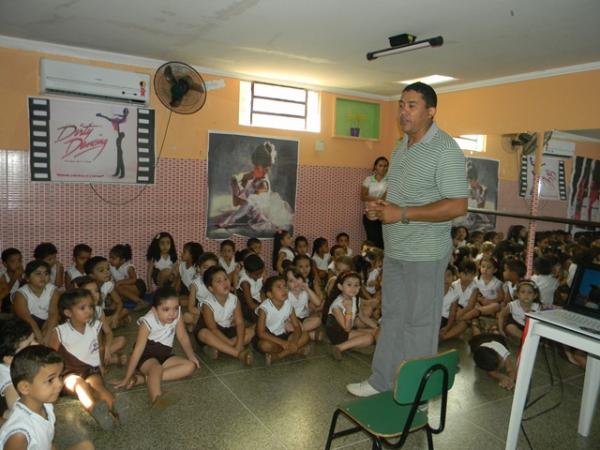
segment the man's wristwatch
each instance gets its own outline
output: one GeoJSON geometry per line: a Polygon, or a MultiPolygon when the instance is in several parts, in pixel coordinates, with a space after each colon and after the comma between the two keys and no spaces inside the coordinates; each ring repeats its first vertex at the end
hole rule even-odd
{"type": "Polygon", "coordinates": [[[402,207],[401,219],[401,223],[404,224],[409,224],[410,222],[407,216],[407,207],[402,207]]]}

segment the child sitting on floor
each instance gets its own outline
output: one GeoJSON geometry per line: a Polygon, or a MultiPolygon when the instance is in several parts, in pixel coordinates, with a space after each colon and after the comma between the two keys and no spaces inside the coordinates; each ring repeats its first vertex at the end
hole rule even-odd
{"type": "Polygon", "coordinates": [[[498,320],[498,329],[502,335],[508,335],[515,338],[520,339],[524,330],[526,318],[525,313],[538,311],[541,309],[540,300],[540,293],[535,283],[530,280],[523,280],[517,286],[516,294],[518,299],[507,304],[500,313],[498,320]]]}
{"type": "Polygon", "coordinates": [[[11,313],[12,307],[12,301],[14,294],[24,282],[23,276],[24,272],[23,261],[21,252],[15,248],[8,248],[3,250],[1,256],[3,267],[0,268],[0,313],[11,313]]]}
{"type": "Polygon", "coordinates": [[[257,320],[255,311],[262,301],[263,276],[265,269],[265,265],[260,256],[253,254],[249,254],[244,260],[243,264],[244,268],[239,272],[238,284],[236,287],[236,292],[241,304],[244,319],[255,324],[257,320]]]}
{"type": "Polygon", "coordinates": [[[506,339],[497,333],[486,333],[482,334],[477,326],[472,326],[472,332],[473,336],[469,341],[470,350],[477,367],[486,371],[489,376],[498,381],[500,387],[509,390],[513,389],[516,375],[515,366],[508,349],[506,339]]]}
{"type": "Polygon", "coordinates": [[[155,292],[151,309],[138,320],[138,331],[133,352],[130,358],[126,374],[123,379],[115,382],[116,387],[129,389],[136,385],[146,383],[148,387],[148,392],[153,409],[162,410],[174,402],[174,398],[163,394],[162,387],[162,381],[176,380],[187,377],[200,367],[200,363],[193,351],[192,346],[182,320],[178,296],[173,287],[160,287],[155,292]],[[187,358],[173,355],[173,343],[176,336],[187,358]]]}
{"type": "MultiPolygon", "coordinates": [[[[308,332],[311,340],[316,341],[320,340],[321,335],[319,330],[321,323],[321,319],[318,314],[313,313],[312,311],[317,311],[321,305],[321,300],[313,290],[309,286],[304,276],[294,267],[290,265],[285,273],[288,291],[288,299],[294,308],[294,311],[304,331],[308,332]]],[[[293,331],[292,323],[286,322],[286,331],[291,332],[293,331]]]]}
{"type": "Polygon", "coordinates": [[[361,287],[360,275],[355,272],[349,271],[341,274],[337,277],[336,284],[331,296],[332,302],[325,307],[326,314],[325,327],[327,335],[332,345],[331,349],[332,355],[336,360],[341,360],[343,356],[343,352],[353,348],[366,347],[374,343],[376,337],[378,332],[378,328],[356,328],[355,323],[358,317],[358,308],[357,295],[359,294],[361,287]]]}
{"type": "Polygon", "coordinates": [[[281,276],[272,276],[266,280],[262,290],[266,298],[258,307],[256,311],[258,317],[255,336],[253,343],[256,349],[265,354],[265,359],[267,366],[275,361],[294,354],[307,355],[311,348],[307,346],[309,339],[308,333],[304,331],[296,316],[291,302],[287,299],[288,293],[285,279],[281,276]],[[294,330],[290,332],[286,331],[286,320],[290,323],[294,330]]]}
{"type": "Polygon", "coordinates": [[[64,363],[63,376],[65,390],[71,394],[76,395],[84,408],[98,423],[102,429],[109,430],[113,428],[113,421],[120,416],[124,409],[123,403],[116,402],[111,392],[106,388],[102,375],[103,371],[98,337],[102,324],[99,320],[94,320],[95,310],[94,302],[89,291],[77,288],[66,291],[60,296],[59,305],[60,316],[63,322],[54,329],[49,340],[49,346],[55,350],[62,356],[64,363]]]}
{"type": "MultiPolygon", "coordinates": [[[[56,419],[52,403],[57,400],[63,386],[61,375],[63,368],[63,362],[61,356],[50,348],[39,345],[34,345],[24,349],[14,357],[11,366],[11,379],[19,397],[8,420],[0,430],[0,448],[7,449],[53,449],[54,430],[56,419]]],[[[94,450],[92,442],[85,440],[69,448],[73,450],[94,450]]]]}
{"type": "Polygon", "coordinates": [[[65,283],[66,289],[72,288],[72,282],[75,278],[80,277],[85,275],[85,263],[90,259],[92,252],[91,247],[85,244],[77,244],[73,249],[73,266],[67,267],[65,274],[65,283]]]}
{"type": "Polygon", "coordinates": [[[240,304],[237,298],[230,290],[230,281],[224,268],[220,266],[214,266],[207,269],[203,275],[203,281],[210,294],[200,302],[201,315],[198,321],[194,334],[203,347],[206,354],[212,359],[216,359],[219,351],[237,358],[245,365],[251,365],[253,357],[251,352],[246,346],[251,340],[254,335],[254,326],[246,327],[244,322],[240,304]]]}
{"type": "Polygon", "coordinates": [[[32,344],[34,341],[34,335],[30,325],[26,322],[20,319],[5,319],[0,322],[0,422],[1,423],[3,415],[7,417],[18,398],[18,394],[12,382],[10,375],[10,366],[14,357],[18,352],[32,344]]]}
{"type": "Polygon", "coordinates": [[[183,321],[190,333],[196,325],[200,316],[200,303],[211,294],[203,282],[203,275],[208,268],[218,265],[218,258],[214,253],[206,252],[200,256],[196,262],[196,275],[190,285],[190,291],[187,305],[189,310],[183,314],[183,321]]]}
{"type": "Polygon", "coordinates": [[[64,269],[62,264],[57,259],[57,255],[58,251],[55,245],[49,242],[44,242],[35,247],[33,257],[37,260],[41,260],[47,263],[49,267],[50,283],[60,289],[64,286],[64,269]]]}
{"type": "Polygon", "coordinates": [[[109,254],[110,272],[114,282],[114,287],[118,294],[124,299],[130,300],[136,304],[134,311],[140,311],[146,308],[146,304],[143,298],[147,289],[146,284],[142,279],[137,276],[137,272],[131,261],[132,257],[132,252],[130,244],[119,244],[112,247],[109,254]]]}
{"type": "Polygon", "coordinates": [[[111,279],[109,264],[106,258],[99,256],[94,256],[87,261],[85,265],[85,271],[96,283],[100,293],[100,299],[99,304],[103,310],[105,315],[108,319],[110,325],[113,329],[119,326],[130,322],[129,311],[123,307],[122,299],[114,287],[114,283],[111,279]]]}

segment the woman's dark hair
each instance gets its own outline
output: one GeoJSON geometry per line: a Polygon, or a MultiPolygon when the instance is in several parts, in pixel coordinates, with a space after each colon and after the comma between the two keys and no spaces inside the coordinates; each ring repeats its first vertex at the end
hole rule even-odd
{"type": "Polygon", "coordinates": [[[276,266],[279,253],[282,247],[281,242],[284,237],[291,234],[286,230],[278,230],[274,236],[273,242],[272,261],[272,266],[273,270],[277,270],[276,266]]]}
{"type": "Polygon", "coordinates": [[[318,238],[314,240],[312,250],[311,256],[314,256],[317,252],[324,244],[328,244],[328,240],[323,237],[318,237],[318,238]]]}
{"type": "Polygon", "coordinates": [[[227,274],[224,268],[218,265],[214,266],[212,266],[207,269],[203,274],[202,278],[204,284],[207,288],[211,286],[214,278],[217,273],[222,272],[226,274],[227,276],[227,274]]]}
{"type": "Polygon", "coordinates": [[[127,261],[131,260],[132,256],[132,250],[130,244],[117,244],[110,249],[110,255],[127,261]]]}
{"type": "Polygon", "coordinates": [[[262,290],[265,295],[266,295],[272,290],[274,283],[278,281],[282,281],[285,283],[286,281],[284,277],[280,275],[275,275],[266,279],[266,280],[263,285],[262,290]]]}
{"type": "Polygon", "coordinates": [[[227,239],[228,240],[223,240],[220,244],[220,250],[222,251],[224,248],[225,247],[229,246],[230,247],[235,251],[236,245],[235,247],[235,243],[231,240],[227,239]]]}
{"type": "Polygon", "coordinates": [[[170,286],[162,286],[157,288],[153,296],[152,306],[157,307],[162,303],[168,299],[173,298],[178,300],[178,295],[174,288],[170,286]]]}
{"type": "Polygon", "coordinates": [[[257,255],[251,252],[244,260],[243,265],[244,263],[244,270],[248,273],[256,272],[265,268],[265,265],[262,259],[257,255]]]}
{"type": "Polygon", "coordinates": [[[266,141],[256,146],[251,156],[251,160],[253,165],[267,167],[272,166],[273,159],[272,155],[275,150],[274,146],[270,141],[266,141]]]}
{"type": "Polygon", "coordinates": [[[216,264],[219,264],[218,257],[215,253],[210,252],[206,252],[201,254],[195,262],[195,265],[199,267],[203,264],[208,261],[212,261],[216,264]]]}
{"type": "Polygon", "coordinates": [[[384,161],[388,163],[389,166],[389,161],[386,157],[382,156],[380,156],[374,161],[373,165],[373,169],[374,171],[377,165],[380,161],[384,161]]]}
{"type": "Polygon", "coordinates": [[[48,273],[50,273],[51,269],[50,265],[44,261],[40,259],[36,259],[31,261],[25,266],[25,271],[24,269],[25,276],[29,276],[36,270],[41,267],[43,267],[47,269],[48,273]]]}
{"type": "Polygon", "coordinates": [[[416,82],[406,86],[402,92],[413,91],[420,93],[425,103],[427,108],[433,107],[437,107],[437,95],[434,89],[430,86],[424,83],[420,82],[416,82]]]}
{"type": "Polygon", "coordinates": [[[58,251],[55,245],[49,242],[44,242],[36,246],[34,250],[33,257],[36,259],[41,259],[45,258],[50,255],[57,255],[58,251]]]}
{"type": "Polygon", "coordinates": [[[92,249],[89,245],[85,244],[77,244],[73,249],[73,256],[74,258],[78,257],[80,253],[92,253],[92,249]]]}
{"type": "Polygon", "coordinates": [[[87,275],[91,274],[97,265],[103,262],[107,262],[106,258],[102,256],[95,256],[88,259],[84,265],[84,269],[87,275]]]}
{"type": "Polygon", "coordinates": [[[172,262],[177,261],[177,254],[174,240],[171,234],[167,232],[160,232],[152,239],[150,244],[147,250],[146,257],[147,261],[159,261],[161,257],[159,243],[161,239],[166,238],[170,239],[170,244],[169,255],[172,262]]]}
{"type": "MultiPolygon", "coordinates": [[[[66,291],[61,294],[59,298],[58,304],[58,308],[61,319],[61,322],[65,322],[69,319],[64,312],[64,311],[72,308],[86,298],[89,298],[93,300],[91,294],[88,290],[80,288],[74,288],[66,291]]],[[[94,312],[95,317],[95,308],[93,308],[94,312]]]]}
{"type": "Polygon", "coordinates": [[[198,259],[204,252],[203,246],[200,243],[191,241],[184,244],[183,249],[185,250],[187,249],[192,259],[192,264],[196,264],[195,263],[198,259]]]}

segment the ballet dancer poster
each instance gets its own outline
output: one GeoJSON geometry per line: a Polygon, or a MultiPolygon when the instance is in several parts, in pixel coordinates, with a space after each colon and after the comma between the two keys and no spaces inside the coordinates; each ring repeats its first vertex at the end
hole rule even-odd
{"type": "Polygon", "coordinates": [[[225,239],[235,234],[247,237],[272,238],[277,230],[293,231],[298,163],[298,141],[268,137],[216,132],[209,132],[208,159],[208,200],[206,237],[213,239],[225,239]]]}
{"type": "Polygon", "coordinates": [[[133,105],[63,99],[29,98],[30,152],[31,181],[47,181],[91,183],[154,184],[154,111],[150,109],[137,108],[133,105]]]}
{"type": "Polygon", "coordinates": [[[573,170],[571,180],[571,189],[569,199],[569,218],[579,220],[596,222],[600,222],[600,207],[599,203],[600,195],[600,160],[582,157],[576,157],[573,164],[573,170]]]}

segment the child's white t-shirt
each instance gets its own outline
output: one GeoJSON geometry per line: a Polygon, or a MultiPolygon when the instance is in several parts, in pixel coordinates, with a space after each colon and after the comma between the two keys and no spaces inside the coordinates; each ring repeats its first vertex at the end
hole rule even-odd
{"type": "Polygon", "coordinates": [[[381,269],[379,268],[375,268],[369,272],[368,276],[367,281],[365,284],[366,290],[372,295],[376,294],[377,289],[375,285],[373,285],[369,286],[369,284],[376,281],[381,271],[381,269]]]}
{"type": "Polygon", "coordinates": [[[93,324],[87,323],[86,324],[83,334],[76,330],[68,321],[56,327],[57,336],[60,342],[66,350],[80,361],[92,367],[100,367],[100,351],[98,335],[102,327],[102,321],[96,320],[93,324]]]}
{"type": "Polygon", "coordinates": [[[443,298],[442,317],[448,319],[450,311],[452,304],[456,302],[459,297],[458,293],[455,288],[451,285],[446,293],[443,298]]]}
{"type": "Polygon", "coordinates": [[[207,297],[211,295],[210,291],[206,287],[203,281],[202,276],[198,275],[192,280],[191,288],[192,285],[196,287],[196,301],[199,306],[207,297]]]}
{"type": "Polygon", "coordinates": [[[327,271],[329,267],[328,266],[330,262],[331,258],[331,254],[327,253],[322,257],[320,257],[316,252],[312,257],[312,258],[316,265],[318,270],[325,271],[327,271]]]}
{"type": "Polygon", "coordinates": [[[514,284],[510,281],[506,281],[503,286],[505,293],[508,297],[507,300],[510,301],[515,299],[516,284],[514,284]]]}
{"type": "Polygon", "coordinates": [[[117,282],[123,280],[129,277],[128,271],[131,266],[135,269],[133,265],[130,261],[127,261],[117,268],[113,267],[111,264],[110,269],[110,270],[112,277],[116,283],[117,282]]]}
{"type": "Polygon", "coordinates": [[[488,299],[496,299],[498,296],[498,292],[502,287],[502,283],[499,279],[494,276],[490,281],[486,283],[480,276],[476,280],[477,287],[482,296],[488,299]]]}
{"type": "Polygon", "coordinates": [[[107,308],[108,303],[107,299],[114,289],[114,283],[111,281],[105,281],[100,288],[100,292],[101,304],[102,308],[107,308]]]}
{"type": "Polygon", "coordinates": [[[17,291],[25,297],[30,314],[40,319],[44,320],[48,319],[50,301],[56,288],[52,283],[48,283],[44,288],[39,298],[30,288],[27,284],[19,288],[17,291]]]}
{"type": "Polygon", "coordinates": [[[550,275],[533,275],[531,278],[533,282],[535,282],[540,292],[540,300],[542,304],[547,305],[552,305],[554,300],[554,293],[557,288],[559,284],[558,280],[554,276],[550,275]]]}
{"type": "Polygon", "coordinates": [[[282,252],[285,254],[284,261],[293,261],[294,259],[294,253],[290,248],[286,247],[282,247],[280,250],[280,254],[282,252]]]}
{"type": "Polygon", "coordinates": [[[297,296],[291,291],[288,292],[288,299],[291,303],[294,309],[296,316],[300,319],[304,319],[310,315],[309,305],[308,304],[309,300],[309,296],[307,291],[303,290],[297,296]]]}
{"type": "Polygon", "coordinates": [[[15,434],[23,434],[27,441],[27,450],[47,450],[51,449],[54,436],[54,430],[56,421],[53,406],[50,402],[43,405],[46,411],[47,419],[32,411],[18,400],[14,405],[8,419],[0,429],[0,448],[3,448],[10,437],[15,434]]]}
{"type": "Polygon", "coordinates": [[[235,271],[237,264],[234,258],[232,258],[229,264],[221,257],[219,257],[218,260],[220,266],[226,271],[227,275],[228,275],[235,271]]]}
{"type": "Polygon", "coordinates": [[[215,322],[220,326],[224,328],[232,327],[234,323],[234,314],[238,300],[234,294],[230,293],[227,298],[224,304],[222,306],[212,293],[202,300],[199,306],[205,305],[212,310],[215,322]]]}
{"type": "Polygon", "coordinates": [[[261,292],[263,284],[263,280],[262,277],[256,280],[252,278],[242,269],[240,272],[237,287],[237,289],[241,289],[241,284],[244,282],[248,282],[250,286],[251,295],[253,299],[259,303],[261,302],[261,292]]]}
{"type": "Polygon", "coordinates": [[[154,308],[150,309],[146,314],[138,319],[137,324],[140,325],[144,324],[150,332],[148,338],[148,339],[162,344],[168,347],[172,347],[176,332],[177,324],[179,322],[181,315],[181,308],[179,307],[176,319],[171,323],[165,324],[161,323],[157,316],[154,312],[154,308]]]}
{"type": "Polygon", "coordinates": [[[158,261],[152,259],[153,267],[156,269],[160,271],[166,269],[170,269],[174,266],[175,262],[173,261],[172,260],[170,256],[165,257],[161,256],[158,261]]]}
{"type": "Polygon", "coordinates": [[[0,363],[0,396],[4,397],[4,395],[6,388],[12,385],[12,382],[10,374],[10,366],[6,364],[2,363],[0,363]]]}
{"type": "Polygon", "coordinates": [[[462,308],[467,306],[472,295],[474,291],[477,287],[476,281],[474,279],[463,291],[460,278],[452,283],[452,289],[455,291],[458,298],[458,303],[462,308]]]}
{"type": "MultiPolygon", "coordinates": [[[[329,309],[328,313],[333,315],[333,310],[337,308],[342,310],[342,312],[345,316],[346,312],[346,308],[344,306],[343,300],[344,300],[342,295],[339,295],[332,303],[329,309]]],[[[352,323],[354,323],[358,310],[357,305],[357,301],[356,297],[353,297],[351,310],[352,316],[352,323]]]]}
{"type": "Polygon", "coordinates": [[[84,276],[85,276],[85,273],[80,272],[75,266],[69,266],[66,271],[69,276],[71,281],[79,277],[84,276]]]}
{"type": "Polygon", "coordinates": [[[265,311],[265,327],[275,336],[285,333],[285,323],[289,318],[293,310],[293,307],[290,301],[286,299],[280,309],[277,309],[269,298],[259,305],[255,312],[258,316],[259,309],[265,311]]]}
{"type": "Polygon", "coordinates": [[[180,261],[179,266],[179,273],[182,283],[189,289],[191,284],[193,280],[196,275],[196,267],[193,263],[190,267],[186,267],[186,263],[184,261],[180,261]]]}
{"type": "Polygon", "coordinates": [[[479,346],[482,347],[489,348],[493,350],[497,353],[498,353],[501,359],[504,360],[510,355],[510,352],[504,345],[497,341],[490,341],[482,344],[479,346]]]}
{"type": "MultiPolygon", "coordinates": [[[[525,326],[525,312],[521,305],[519,300],[515,300],[508,304],[510,313],[515,321],[521,326],[525,326]]],[[[540,310],[540,303],[533,303],[531,307],[531,312],[535,312],[540,310]]]]}

